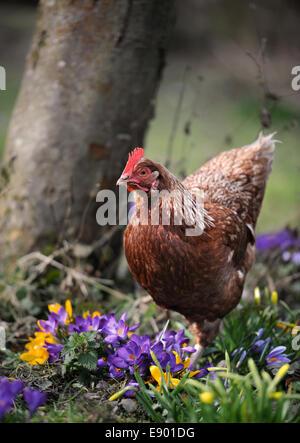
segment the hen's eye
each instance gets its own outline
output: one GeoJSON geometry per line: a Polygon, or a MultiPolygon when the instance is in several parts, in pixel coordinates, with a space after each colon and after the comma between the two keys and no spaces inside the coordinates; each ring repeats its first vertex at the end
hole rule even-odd
{"type": "Polygon", "coordinates": [[[140,175],[144,176],[145,174],[146,176],[146,170],[145,169],[140,171],[140,175]]]}

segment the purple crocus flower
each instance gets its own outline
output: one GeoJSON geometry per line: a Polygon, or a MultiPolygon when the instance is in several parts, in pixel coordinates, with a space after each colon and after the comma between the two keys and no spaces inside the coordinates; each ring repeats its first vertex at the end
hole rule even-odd
{"type": "Polygon", "coordinates": [[[58,321],[57,317],[55,313],[51,313],[48,317],[48,319],[46,320],[40,320],[38,321],[39,329],[41,332],[45,332],[50,333],[54,335],[56,334],[57,324],[58,326],[58,321]]]}
{"type": "Polygon", "coordinates": [[[93,316],[93,318],[90,314],[85,318],[82,316],[78,315],[75,320],[75,323],[73,323],[69,324],[69,333],[77,332],[78,333],[82,332],[86,332],[90,330],[99,330],[103,328],[105,324],[107,319],[106,315],[101,316],[97,315],[93,316]]]}
{"type": "Polygon", "coordinates": [[[181,371],[185,368],[184,367],[183,363],[180,363],[176,364],[176,357],[174,353],[172,352],[170,352],[169,355],[169,362],[170,372],[172,373],[176,373],[181,371]]]}
{"type": "Polygon", "coordinates": [[[265,347],[268,343],[270,344],[272,340],[271,339],[269,336],[267,339],[264,339],[256,340],[252,346],[251,346],[250,350],[258,354],[262,352],[265,347]]]}
{"type": "Polygon", "coordinates": [[[18,394],[23,390],[24,386],[23,382],[19,380],[9,380],[8,378],[2,377],[0,383],[0,388],[10,392],[14,397],[18,394]]]}
{"type": "Polygon", "coordinates": [[[75,320],[75,324],[70,324],[69,327],[69,332],[71,333],[75,332],[77,333],[86,332],[90,330],[91,322],[91,316],[89,315],[85,318],[84,318],[81,316],[77,316],[75,320]]]}
{"type": "Polygon", "coordinates": [[[44,346],[47,350],[49,354],[49,356],[48,361],[51,363],[55,362],[60,358],[60,354],[63,348],[63,345],[59,344],[50,343],[46,341],[45,342],[46,346],[44,346]]]}
{"type": "Polygon", "coordinates": [[[46,400],[46,393],[40,392],[39,390],[30,388],[28,388],[28,387],[24,389],[24,391],[23,395],[29,409],[31,417],[34,414],[37,408],[45,404],[46,400]]]}
{"type": "MultiPolygon", "coordinates": [[[[135,391],[131,390],[129,390],[124,393],[124,397],[129,398],[131,398],[135,396],[135,391]]],[[[140,391],[139,385],[135,380],[131,380],[126,386],[126,387],[128,386],[132,386],[136,388],[140,391]]]]}
{"type": "Polygon", "coordinates": [[[275,233],[263,234],[257,237],[256,242],[256,246],[258,250],[265,250],[270,249],[275,247],[279,247],[284,250],[286,248],[294,246],[299,247],[300,245],[300,239],[296,237],[293,232],[288,229],[283,229],[285,230],[275,233]]]}
{"type": "Polygon", "coordinates": [[[290,363],[291,360],[288,358],[284,352],[286,351],[286,347],[284,346],[278,346],[274,348],[270,351],[270,352],[266,357],[267,365],[270,367],[279,367],[284,363],[290,363]]]}
{"type": "Polygon", "coordinates": [[[2,420],[10,409],[12,409],[13,405],[14,398],[10,392],[0,388],[0,420],[2,420]]]}
{"type": "Polygon", "coordinates": [[[105,325],[107,320],[107,316],[105,315],[100,316],[96,315],[94,315],[91,319],[91,329],[94,330],[101,330],[104,326],[105,325]]]}
{"type": "MultiPolygon", "coordinates": [[[[118,379],[126,376],[126,368],[129,366],[124,364],[124,368],[117,367],[114,363],[119,363],[116,356],[115,352],[108,348],[108,350],[107,348],[108,354],[106,362],[107,363],[108,371],[107,377],[110,378],[114,378],[118,379]]],[[[102,365],[101,361],[99,365],[102,365]]],[[[99,359],[98,362],[99,364],[99,359]]]]}
{"type": "MultiPolygon", "coordinates": [[[[170,360],[170,354],[166,352],[165,353],[164,347],[162,341],[158,341],[151,346],[151,350],[154,354],[159,362],[163,370],[164,369],[165,370],[167,365],[170,360]]],[[[155,362],[151,363],[154,364],[155,364],[155,362]]]]}
{"type": "Polygon", "coordinates": [[[114,360],[116,366],[124,368],[126,364],[130,373],[133,374],[135,365],[137,366],[142,376],[145,375],[149,367],[150,362],[152,361],[150,354],[151,340],[148,335],[140,336],[132,334],[130,341],[126,345],[119,348],[117,352],[117,359],[121,359],[122,361],[118,360],[114,360]]]}
{"type": "Polygon", "coordinates": [[[184,353],[192,353],[196,351],[194,347],[188,346],[189,340],[184,334],[184,328],[176,333],[173,329],[165,332],[163,336],[160,339],[161,332],[156,336],[156,340],[162,341],[163,344],[166,351],[169,352],[176,351],[182,359],[184,353]]]}
{"type": "Polygon", "coordinates": [[[265,339],[261,338],[264,332],[263,328],[261,328],[257,331],[256,335],[257,335],[253,343],[247,351],[244,347],[237,348],[231,353],[231,357],[238,355],[239,359],[237,363],[237,367],[239,367],[246,357],[248,352],[252,352],[256,354],[260,353],[265,349],[267,345],[271,343],[271,338],[269,337],[265,339]]]}
{"type": "Polygon", "coordinates": [[[130,338],[131,341],[137,344],[140,348],[142,352],[149,352],[149,350],[151,346],[151,340],[149,335],[140,336],[135,334],[132,334],[130,338]]]}
{"type": "Polygon", "coordinates": [[[290,261],[295,264],[298,265],[300,264],[300,251],[295,252],[293,253],[287,250],[282,253],[282,259],[286,262],[290,262],[290,261]]]}
{"type": "Polygon", "coordinates": [[[257,249],[262,251],[270,249],[276,247],[280,248],[283,252],[282,253],[282,259],[287,262],[290,261],[298,266],[300,263],[300,238],[296,236],[296,234],[288,229],[286,229],[278,233],[264,234],[257,237],[256,243],[257,249]],[[299,249],[297,250],[293,252],[294,248],[299,249]]]}
{"type": "Polygon", "coordinates": [[[130,363],[123,358],[122,358],[117,355],[114,355],[110,357],[109,360],[110,365],[112,365],[116,368],[121,369],[128,369],[130,365],[130,363]]]}
{"type": "Polygon", "coordinates": [[[5,416],[10,409],[12,409],[14,400],[16,396],[24,387],[23,383],[19,380],[15,380],[11,381],[5,377],[1,377],[0,380],[0,421],[5,416]]]}
{"type": "Polygon", "coordinates": [[[254,342],[250,348],[250,352],[251,351],[257,354],[261,353],[266,346],[266,345],[271,343],[271,341],[272,341],[270,337],[265,338],[267,339],[262,339],[263,331],[264,331],[263,328],[260,328],[257,332],[257,336],[254,342]]]}
{"type": "Polygon", "coordinates": [[[105,358],[103,357],[99,359],[98,358],[97,365],[98,369],[100,369],[100,370],[107,366],[107,363],[105,358]]]}
{"type": "Polygon", "coordinates": [[[146,373],[152,360],[150,353],[151,344],[151,340],[149,336],[149,335],[140,336],[135,334],[132,334],[131,338],[131,342],[132,342],[137,344],[140,350],[140,354],[137,359],[136,363],[142,376],[146,373]]]}
{"type": "Polygon", "coordinates": [[[240,366],[246,357],[247,353],[247,352],[244,348],[241,353],[238,361],[236,366],[238,367],[236,368],[240,367],[240,366]]]}
{"type": "Polygon", "coordinates": [[[56,333],[57,325],[64,326],[68,317],[68,312],[67,314],[66,310],[62,307],[61,306],[57,313],[53,312],[50,313],[47,320],[39,320],[38,322],[39,330],[43,332],[47,332],[52,334],[55,335],[56,333]]]}
{"type": "Polygon", "coordinates": [[[122,340],[126,340],[129,332],[133,331],[140,326],[137,324],[130,328],[126,322],[127,312],[125,312],[121,317],[119,321],[116,320],[115,314],[108,315],[104,325],[101,329],[101,332],[107,335],[104,340],[106,344],[110,344],[118,346],[122,340]]]}
{"type": "Polygon", "coordinates": [[[140,370],[141,374],[145,374],[148,367],[150,359],[148,342],[147,338],[143,341],[142,337],[140,337],[140,340],[137,339],[138,335],[133,338],[142,344],[146,343],[145,347],[138,344],[134,340],[130,340],[126,345],[119,348],[117,352],[117,357],[114,358],[114,365],[119,368],[128,368],[130,373],[133,374],[135,370],[135,364],[140,370]]]}
{"type": "Polygon", "coordinates": [[[51,311],[51,312],[48,316],[48,320],[39,320],[38,322],[39,330],[42,332],[48,332],[54,334],[56,333],[56,329],[58,325],[58,324],[62,326],[66,324],[65,323],[68,317],[67,313],[63,307],[60,307],[60,308],[57,313],[51,311]]]}
{"type": "Polygon", "coordinates": [[[236,349],[232,352],[231,356],[234,357],[235,355],[239,355],[239,359],[236,365],[237,368],[240,367],[240,366],[246,357],[247,353],[247,351],[243,348],[245,347],[241,347],[236,349]]]}
{"type": "Polygon", "coordinates": [[[256,335],[257,334],[256,340],[257,338],[257,340],[261,338],[263,334],[264,329],[262,328],[261,328],[257,331],[256,335]]]}
{"type": "Polygon", "coordinates": [[[292,262],[297,265],[300,265],[300,251],[293,253],[291,259],[292,262]]]}
{"type": "Polygon", "coordinates": [[[216,377],[216,372],[214,371],[208,371],[208,367],[209,368],[214,366],[209,362],[203,367],[205,368],[200,369],[199,373],[194,376],[193,378],[202,378],[208,375],[209,375],[211,380],[214,380],[216,377]]]}
{"type": "Polygon", "coordinates": [[[125,377],[126,373],[125,373],[124,369],[117,368],[111,361],[109,362],[108,363],[108,371],[109,369],[107,376],[108,378],[117,379],[125,377]]]}

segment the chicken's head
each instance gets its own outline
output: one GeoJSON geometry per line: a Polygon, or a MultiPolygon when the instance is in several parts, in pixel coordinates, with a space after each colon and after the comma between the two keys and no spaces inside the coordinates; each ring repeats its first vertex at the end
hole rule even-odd
{"type": "Polygon", "coordinates": [[[144,159],[144,150],[141,148],[136,148],[129,154],[129,158],[120,178],[117,182],[117,185],[126,184],[128,191],[140,190],[148,192],[152,189],[156,189],[158,180],[159,172],[156,167],[155,163],[148,159],[144,159]]]}

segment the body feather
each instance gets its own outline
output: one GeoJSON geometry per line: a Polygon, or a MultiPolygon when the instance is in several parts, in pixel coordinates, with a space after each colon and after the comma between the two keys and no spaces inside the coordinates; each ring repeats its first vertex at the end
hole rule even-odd
{"type": "MultiPolygon", "coordinates": [[[[203,209],[204,229],[202,234],[197,236],[186,236],[186,224],[178,226],[174,224],[166,225],[160,223],[156,225],[135,223],[151,192],[142,198],[137,196],[135,211],[125,231],[124,238],[124,248],[129,267],[135,279],[153,298],[156,303],[165,308],[174,310],[185,316],[195,336],[195,342],[203,346],[213,340],[218,331],[221,319],[237,305],[241,297],[246,276],[254,260],[254,230],[264,195],[267,179],[271,170],[275,143],[273,137],[260,135],[255,142],[242,148],[224,152],[206,163],[194,173],[188,176],[182,183],[164,167],[147,159],[140,160],[152,170],[157,171],[155,184],[159,190],[165,189],[180,192],[186,191],[190,194],[191,208],[195,207],[193,197],[199,189],[204,192],[204,204],[203,209]]],[[[173,215],[178,210],[176,199],[170,203],[173,215]]],[[[151,204],[146,209],[148,222],[151,218],[151,204]]]]}

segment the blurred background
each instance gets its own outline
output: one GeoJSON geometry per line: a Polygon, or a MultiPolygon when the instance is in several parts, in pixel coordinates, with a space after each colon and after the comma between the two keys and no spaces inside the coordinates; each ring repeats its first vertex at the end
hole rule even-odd
{"type": "MultiPolygon", "coordinates": [[[[150,123],[145,145],[149,157],[162,162],[168,158],[171,170],[178,175],[185,175],[196,169],[204,162],[221,151],[251,143],[260,131],[277,133],[276,138],[282,142],[277,147],[273,172],[268,183],[266,196],[258,226],[258,233],[280,229],[286,225],[293,227],[300,225],[300,188],[299,184],[300,166],[300,91],[292,91],[292,66],[300,65],[300,40],[299,36],[300,6],[298,1],[270,0],[254,1],[218,0],[188,0],[177,2],[177,16],[176,25],[172,34],[165,69],[157,97],[155,117],[150,123]]],[[[28,52],[37,16],[37,1],[20,1],[2,2],[0,6],[0,65],[5,67],[7,75],[7,90],[0,93],[0,153],[2,154],[8,127],[14,104],[20,87],[26,56],[28,52]]]]}
{"type": "MultiPolygon", "coordinates": [[[[44,339],[36,342],[33,336],[38,321],[49,317],[48,307],[73,306],[73,317],[98,311],[102,314],[115,313],[118,319],[127,312],[126,322],[131,326],[139,323],[138,335],[148,334],[152,339],[166,327],[179,331],[184,328],[187,336],[193,340],[183,316],[160,308],[137,284],[131,275],[123,252],[120,226],[100,228],[96,223],[96,189],[113,189],[127,158],[127,152],[142,140],[145,124],[152,111],[152,99],[164,52],[164,34],[168,34],[170,14],[163,16],[171,0],[100,0],[41,0],[48,14],[61,19],[62,12],[55,14],[64,3],[66,12],[60,29],[55,21],[46,46],[45,41],[50,21],[38,15],[38,0],[0,1],[0,65],[6,68],[6,91],[0,91],[0,164],[5,144],[12,155],[8,164],[0,165],[0,326],[5,332],[7,353],[0,351],[0,375],[21,379],[29,386],[48,392],[48,405],[35,420],[47,422],[143,421],[140,408],[131,414],[113,401],[108,405],[107,397],[124,387],[124,379],[110,384],[93,370],[87,378],[88,366],[57,362],[31,366],[18,357],[26,348],[30,358],[47,354],[44,339]],[[33,66],[34,77],[27,76],[23,84],[14,131],[8,130],[22,81],[26,60],[31,46],[27,68],[33,66]],[[83,27],[69,26],[70,9],[83,9],[79,22],[83,27]],[[122,20],[112,40],[109,28],[121,9],[122,20]],[[105,47],[108,39],[113,49],[103,64],[99,45],[105,47]],[[111,59],[115,60],[116,72],[105,73],[111,59]],[[15,244],[18,253],[9,261],[9,247],[15,244]],[[56,60],[48,50],[59,49],[56,60]],[[122,58],[127,49],[134,57],[122,58]],[[96,59],[96,70],[90,68],[96,59]],[[28,347],[28,336],[33,346],[28,347]]],[[[223,334],[206,351],[213,364],[224,362],[224,345],[232,357],[233,349],[238,350],[231,365],[241,374],[246,373],[247,359],[239,367],[243,355],[252,356],[254,337],[264,330],[262,353],[256,355],[259,371],[271,347],[285,348],[294,365],[295,392],[300,393],[299,366],[291,347],[291,338],[300,320],[300,92],[292,89],[292,68],[300,65],[300,0],[176,0],[176,23],[172,31],[162,77],[154,104],[155,114],[149,125],[144,145],[148,157],[165,164],[179,177],[185,176],[222,151],[252,143],[263,129],[265,134],[276,132],[278,141],[274,162],[257,228],[257,254],[243,293],[243,303],[224,320],[223,334]]],[[[28,411],[23,411],[23,400],[17,400],[12,417],[7,421],[28,421],[28,411]]],[[[95,348],[78,340],[78,350],[84,344],[84,354],[72,347],[75,356],[87,356],[86,349],[93,350],[95,360],[95,348]]],[[[203,411],[188,393],[184,401],[194,412],[203,411]]],[[[72,343],[67,338],[58,327],[58,343],[72,343]]],[[[242,406],[247,422],[252,417],[245,401],[242,406]]],[[[232,398],[232,414],[237,414],[239,404],[232,398]]],[[[286,410],[286,403],[277,403],[286,410]]]]}

